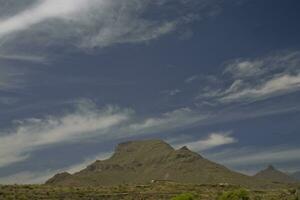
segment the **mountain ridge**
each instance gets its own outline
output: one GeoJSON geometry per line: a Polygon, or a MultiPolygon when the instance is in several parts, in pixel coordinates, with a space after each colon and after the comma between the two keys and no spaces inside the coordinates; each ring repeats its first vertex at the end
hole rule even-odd
{"type": "Polygon", "coordinates": [[[299,181],[300,181],[300,171],[298,171],[291,174],[291,176],[295,179],[299,181]]]}
{"type": "Polygon", "coordinates": [[[105,185],[136,184],[145,184],[149,183],[153,180],[159,180],[174,181],[180,183],[203,184],[227,184],[240,185],[250,187],[275,187],[271,182],[255,178],[232,171],[226,167],[208,160],[185,147],[175,150],[172,146],[161,140],[143,140],[139,141],[133,141],[121,143],[116,147],[115,152],[108,160],[98,160],[93,163],[82,170],[72,175],[65,173],[55,176],[47,181],[46,184],[75,186],[86,185],[105,185]]]}
{"type": "Polygon", "coordinates": [[[274,182],[291,183],[293,183],[298,182],[293,177],[277,169],[272,165],[270,165],[265,169],[259,172],[253,176],[260,179],[268,180],[274,182]]]}

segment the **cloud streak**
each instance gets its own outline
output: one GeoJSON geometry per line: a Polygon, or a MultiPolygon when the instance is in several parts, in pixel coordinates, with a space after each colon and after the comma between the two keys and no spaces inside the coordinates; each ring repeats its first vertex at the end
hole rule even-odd
{"type": "Polygon", "coordinates": [[[218,81],[223,83],[209,86],[209,88],[205,88],[197,98],[208,100],[221,104],[234,103],[246,103],[258,101],[271,98],[272,97],[283,95],[298,91],[300,90],[300,52],[296,51],[293,52],[281,52],[269,55],[265,57],[253,59],[238,59],[230,62],[225,65],[225,69],[222,77],[219,77],[218,81]]]}
{"type": "MultiPolygon", "coordinates": [[[[34,25],[42,22],[48,19],[55,18],[62,18],[70,17],[75,14],[81,9],[85,10],[92,1],[90,0],[67,0],[63,1],[55,0],[42,0],[32,5],[32,7],[24,11],[6,19],[0,21],[0,37],[2,37],[9,34],[27,29],[34,25]]],[[[103,1],[99,0],[101,1],[96,1],[101,3],[103,1]]]]}
{"type": "Polygon", "coordinates": [[[48,61],[45,57],[41,56],[31,55],[6,55],[2,54],[4,55],[0,55],[0,60],[5,60],[22,61],[35,63],[39,63],[46,64],[48,63],[48,61]]]}
{"type": "Polygon", "coordinates": [[[227,165],[235,167],[248,166],[267,165],[271,163],[274,164],[286,164],[290,162],[300,161],[300,149],[295,147],[288,147],[277,146],[265,149],[251,147],[239,149],[232,149],[226,150],[220,153],[211,154],[207,156],[212,159],[227,165]]]}
{"type": "Polygon", "coordinates": [[[36,53],[54,46],[59,46],[63,48],[72,47],[76,47],[82,49],[91,49],[95,47],[106,47],[117,44],[130,43],[138,43],[150,41],[172,32],[179,27],[199,19],[204,16],[208,16],[218,3],[218,0],[209,1],[205,0],[197,1],[190,1],[178,0],[174,1],[168,0],[161,1],[155,0],[125,0],[121,1],[115,0],[67,0],[63,1],[55,0],[42,0],[30,1],[25,4],[16,0],[12,0],[12,3],[5,7],[6,12],[0,19],[0,47],[2,51],[14,52],[18,52],[18,47],[22,48],[25,46],[32,47],[31,50],[37,49],[36,53]],[[185,7],[184,11],[177,12],[179,7],[185,7]],[[155,16],[148,15],[154,12],[155,16]]]}
{"type": "Polygon", "coordinates": [[[66,114],[58,117],[50,116],[43,119],[30,119],[18,122],[18,126],[9,132],[2,132],[0,138],[0,166],[5,166],[17,162],[23,161],[29,158],[31,152],[45,147],[51,145],[78,141],[84,139],[94,137],[98,135],[104,135],[108,133],[110,129],[121,124],[130,118],[131,112],[130,110],[120,110],[114,107],[108,107],[102,110],[94,108],[84,107],[80,106],[75,112],[66,114]]]}
{"type": "Polygon", "coordinates": [[[200,114],[200,113],[192,111],[190,108],[182,108],[169,112],[165,113],[159,116],[147,118],[141,121],[136,121],[124,128],[124,132],[125,131],[129,133],[154,133],[174,130],[194,125],[200,122],[205,119],[207,119],[208,116],[200,114]]]}
{"type": "MultiPolygon", "coordinates": [[[[264,99],[275,96],[286,94],[300,90],[300,73],[299,73],[295,75],[285,74],[281,74],[268,80],[260,85],[253,87],[244,88],[244,89],[232,92],[230,92],[226,95],[225,96],[220,98],[220,101],[223,102],[241,101],[246,100],[244,101],[251,100],[259,100],[264,99]]],[[[239,84],[243,84],[240,82],[236,82],[232,85],[230,90],[239,84]]]]}
{"type": "Polygon", "coordinates": [[[175,147],[180,148],[178,147],[186,146],[192,150],[198,152],[199,152],[226,145],[236,143],[239,141],[236,138],[232,137],[230,132],[215,132],[217,133],[213,133],[209,134],[207,138],[191,142],[176,144],[175,147]]]}

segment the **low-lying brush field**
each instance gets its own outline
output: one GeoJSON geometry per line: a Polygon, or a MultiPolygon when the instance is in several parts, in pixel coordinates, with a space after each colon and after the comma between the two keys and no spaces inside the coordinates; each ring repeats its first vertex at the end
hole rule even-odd
{"type": "MultiPolygon", "coordinates": [[[[195,185],[187,184],[165,183],[153,183],[155,184],[133,186],[129,185],[123,185],[112,187],[57,187],[45,185],[18,185],[0,186],[0,200],[99,200],[165,200],[169,200],[184,193],[188,193],[193,195],[193,200],[216,200],[220,199],[225,200],[230,192],[234,191],[233,193],[242,189],[236,186],[212,185],[195,185]]],[[[297,189],[289,188],[291,189],[263,190],[247,190],[247,196],[244,200],[298,200],[297,193],[297,189]]]]}

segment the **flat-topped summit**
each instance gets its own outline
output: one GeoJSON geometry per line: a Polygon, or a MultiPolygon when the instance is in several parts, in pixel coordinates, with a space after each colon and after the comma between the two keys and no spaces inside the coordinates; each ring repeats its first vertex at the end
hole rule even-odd
{"type": "Polygon", "coordinates": [[[138,141],[131,141],[125,142],[118,144],[115,151],[118,152],[128,152],[133,151],[137,149],[141,150],[141,146],[144,150],[149,149],[153,149],[155,148],[173,150],[173,148],[167,143],[161,140],[140,140],[138,141]]]}
{"type": "Polygon", "coordinates": [[[283,172],[282,172],[274,167],[273,165],[269,165],[267,168],[261,171],[254,175],[254,177],[261,179],[267,180],[275,182],[290,183],[294,183],[295,181],[296,180],[287,174],[283,172]]]}
{"type": "Polygon", "coordinates": [[[171,152],[175,150],[168,144],[161,140],[143,140],[139,141],[131,141],[118,144],[113,155],[111,159],[115,159],[126,160],[133,158],[141,160],[143,160],[150,156],[150,155],[153,156],[158,157],[156,156],[164,154],[163,155],[171,153],[171,152]],[[150,154],[147,153],[152,153],[150,154]]]}
{"type": "Polygon", "coordinates": [[[96,161],[81,171],[71,175],[67,174],[55,176],[47,182],[47,184],[75,186],[98,185],[106,185],[133,184],[145,184],[149,183],[153,180],[169,180],[181,183],[212,184],[224,183],[249,186],[265,186],[266,182],[258,180],[254,178],[234,172],[221,165],[210,161],[185,147],[176,150],[171,146],[165,142],[160,140],[145,140],[141,141],[132,141],[118,144],[112,157],[106,160],[96,161]]]}

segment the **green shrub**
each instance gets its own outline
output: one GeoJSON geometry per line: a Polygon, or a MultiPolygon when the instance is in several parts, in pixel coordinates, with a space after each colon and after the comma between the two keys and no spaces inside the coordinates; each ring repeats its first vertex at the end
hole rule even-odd
{"type": "Polygon", "coordinates": [[[244,189],[238,189],[236,190],[222,193],[217,199],[218,200],[248,200],[250,199],[248,191],[244,189]]]}
{"type": "Polygon", "coordinates": [[[194,198],[195,198],[193,194],[187,193],[183,193],[185,194],[182,194],[172,198],[171,200],[194,200],[194,198]]]}
{"type": "Polygon", "coordinates": [[[255,195],[254,200],[262,200],[262,197],[260,196],[256,196],[255,195]]]}

